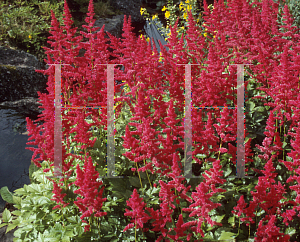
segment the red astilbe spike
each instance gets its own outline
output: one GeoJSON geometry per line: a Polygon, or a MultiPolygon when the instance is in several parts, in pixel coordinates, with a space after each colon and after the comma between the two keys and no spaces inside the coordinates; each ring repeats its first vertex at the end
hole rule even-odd
{"type": "Polygon", "coordinates": [[[183,184],[181,183],[186,180],[183,178],[179,178],[177,177],[182,175],[182,168],[179,167],[178,162],[178,154],[176,153],[173,154],[173,159],[172,172],[166,175],[168,177],[172,178],[172,180],[168,183],[170,187],[171,187],[177,190],[178,192],[178,196],[190,202],[192,202],[192,199],[186,195],[187,191],[189,191],[191,187],[191,185],[187,186],[187,187],[183,184]]]}
{"type": "MultiPolygon", "coordinates": [[[[300,204],[299,206],[300,202],[300,176],[293,175],[295,176],[290,176],[287,180],[287,182],[290,182],[295,181],[299,184],[291,186],[290,185],[290,189],[296,191],[297,195],[294,201],[293,202],[298,204],[292,204],[295,205],[294,208],[295,209],[298,211],[300,211],[300,204]]],[[[299,167],[297,170],[297,174],[299,175],[299,167]]],[[[300,217],[300,213],[298,213],[298,217],[300,217]]]]}
{"type": "Polygon", "coordinates": [[[238,215],[239,217],[243,214],[241,213],[245,213],[245,209],[247,205],[245,202],[244,197],[244,195],[242,195],[237,202],[237,206],[233,207],[235,208],[233,209],[237,211],[232,211],[232,213],[238,215]]]}
{"type": "Polygon", "coordinates": [[[190,10],[188,13],[188,27],[186,31],[186,48],[190,50],[194,50],[194,52],[189,52],[189,56],[191,56],[193,65],[194,64],[198,63],[200,64],[207,56],[203,50],[208,48],[208,43],[205,42],[205,38],[204,36],[200,34],[201,35],[197,34],[202,32],[202,30],[200,26],[196,26],[196,22],[192,15],[190,10]]]}
{"type": "Polygon", "coordinates": [[[274,113],[273,111],[270,111],[270,115],[268,119],[266,129],[269,130],[264,132],[264,133],[266,136],[266,137],[263,141],[263,146],[261,146],[257,144],[255,146],[261,150],[264,154],[265,155],[258,155],[259,158],[262,159],[268,160],[270,156],[271,154],[272,156],[272,151],[275,151],[274,147],[271,146],[273,137],[275,136],[275,129],[277,129],[273,126],[275,126],[274,113]]]}
{"type": "MultiPolygon", "coordinates": [[[[197,227],[193,226],[192,225],[191,230],[201,234],[204,238],[204,233],[201,228],[202,222],[207,221],[211,226],[215,225],[222,226],[222,224],[216,222],[211,219],[208,213],[212,210],[223,205],[219,203],[213,203],[210,199],[214,193],[221,192],[226,192],[226,190],[220,188],[216,189],[215,185],[219,183],[222,184],[227,180],[219,178],[223,175],[223,170],[219,171],[221,168],[220,164],[220,160],[218,160],[213,163],[213,168],[209,169],[211,170],[205,172],[212,177],[209,178],[206,174],[201,175],[205,178],[196,188],[197,192],[192,192],[192,197],[194,201],[188,208],[183,208],[182,211],[190,212],[189,217],[197,216],[198,218],[197,223],[197,227]],[[212,192],[208,193],[211,188],[212,192]],[[194,208],[198,206],[200,208],[194,208]]],[[[189,226],[192,222],[188,222],[189,226]]],[[[183,225],[183,226],[187,226],[187,223],[183,225]]]]}
{"type": "Polygon", "coordinates": [[[187,241],[191,240],[189,238],[192,234],[192,233],[187,234],[183,232],[186,231],[186,228],[182,226],[183,224],[183,219],[182,214],[180,214],[178,220],[176,224],[176,226],[173,230],[175,231],[176,235],[168,235],[168,237],[174,240],[179,242],[183,242],[183,240],[180,240],[179,237],[183,237],[189,235],[189,236],[187,240],[187,241]]]}
{"type": "MultiPolygon", "coordinates": [[[[135,226],[135,222],[136,224],[136,229],[143,228],[145,223],[151,218],[149,215],[144,212],[145,204],[146,206],[145,202],[141,202],[143,201],[143,198],[140,198],[138,193],[136,189],[134,189],[133,193],[130,198],[129,201],[126,201],[127,205],[128,206],[132,209],[131,211],[126,208],[125,211],[127,211],[123,214],[126,216],[130,216],[132,218],[131,223],[126,226],[123,231],[124,232],[129,229],[135,226]]],[[[143,231],[148,231],[148,228],[144,228],[143,231]]]]}
{"type": "MultiPolygon", "coordinates": [[[[205,153],[208,157],[210,153],[211,152],[217,152],[218,150],[218,145],[219,139],[215,136],[215,132],[213,128],[213,125],[212,114],[209,110],[208,114],[208,118],[206,126],[205,124],[205,129],[202,133],[203,135],[202,144],[206,153],[205,153]],[[211,151],[210,146],[212,146],[212,150],[211,151]]],[[[213,160],[213,158],[210,158],[210,160],[213,160]]]]}
{"type": "MultiPolygon", "coordinates": [[[[53,210],[57,208],[61,208],[61,206],[62,204],[64,208],[65,207],[71,203],[67,203],[63,201],[63,199],[66,195],[66,193],[61,194],[63,189],[59,187],[59,185],[52,179],[48,179],[51,180],[53,183],[53,188],[54,186],[53,193],[54,195],[53,196],[54,198],[49,200],[51,200],[55,201],[59,204],[52,208],[52,210],[53,210]]],[[[63,185],[63,183],[60,184],[63,185]]]]}
{"type": "Polygon", "coordinates": [[[152,223],[153,229],[150,230],[155,232],[160,231],[162,233],[156,241],[157,242],[162,241],[163,239],[167,234],[167,232],[168,230],[164,228],[165,224],[165,221],[164,221],[166,218],[162,216],[162,214],[160,210],[155,210],[152,208],[150,208],[146,207],[146,210],[150,213],[151,217],[154,221],[152,223]]]}
{"type": "MultiPolygon", "coordinates": [[[[296,133],[289,132],[289,134],[296,140],[291,139],[291,146],[292,146],[294,150],[290,150],[292,151],[286,154],[294,160],[292,161],[285,161],[281,160],[279,161],[283,162],[290,172],[291,171],[295,170],[296,173],[300,175],[299,164],[300,166],[300,144],[299,146],[300,139],[300,129],[299,127],[295,127],[295,129],[296,133]]],[[[299,111],[298,113],[300,113],[300,108],[299,111]]],[[[298,121],[298,125],[300,124],[298,121]]]]}
{"type": "Polygon", "coordinates": [[[251,201],[249,206],[250,207],[246,208],[247,204],[244,200],[244,195],[242,195],[238,201],[237,203],[237,207],[236,205],[231,212],[239,217],[241,217],[242,214],[246,215],[240,219],[242,220],[240,221],[248,221],[252,223],[256,223],[255,222],[253,219],[255,216],[254,212],[256,208],[257,204],[256,199],[255,201],[251,201]],[[237,211],[234,211],[235,210],[237,211]]]}
{"type": "MultiPolygon", "coordinates": [[[[53,144],[54,134],[48,132],[41,135],[40,136],[39,131],[44,131],[49,124],[45,123],[38,127],[35,124],[35,128],[30,122],[29,124],[29,119],[25,119],[27,120],[27,126],[33,131],[28,135],[34,135],[34,137],[29,137],[29,140],[35,139],[35,142],[29,142],[26,144],[34,144],[40,146],[37,148],[25,147],[35,152],[32,157],[33,162],[39,167],[41,166],[38,161],[46,160],[50,158],[53,162],[54,158],[52,155],[53,153],[53,144]],[[49,137],[47,144],[44,143],[45,137],[49,137]],[[38,153],[42,156],[36,160],[35,158],[38,153]]],[[[36,72],[45,74],[49,75],[48,80],[48,85],[47,89],[49,93],[49,97],[46,95],[39,92],[38,93],[40,101],[42,104],[41,108],[46,110],[38,117],[42,117],[35,121],[36,122],[43,120],[53,120],[54,106],[53,107],[54,93],[54,75],[55,67],[51,66],[46,70],[36,70],[36,72]]],[[[53,64],[52,58],[48,54],[53,54],[55,60],[62,60],[62,56],[59,54],[62,49],[60,45],[63,38],[63,30],[60,29],[60,26],[52,10],[51,11],[51,17],[52,17],[50,30],[51,29],[54,31],[49,31],[53,36],[47,37],[50,39],[54,39],[55,42],[48,41],[56,50],[51,52],[49,48],[43,47],[44,49],[48,49],[46,53],[48,57],[48,62],[45,58],[44,62],[53,64]]],[[[53,130],[53,126],[50,125],[51,130],[53,130]]],[[[63,158],[65,155],[63,152],[63,158]]]]}
{"type": "Polygon", "coordinates": [[[270,242],[273,241],[279,241],[286,242],[290,241],[290,235],[286,235],[285,233],[280,233],[280,228],[275,225],[276,223],[276,216],[274,215],[273,214],[266,225],[263,225],[263,220],[260,221],[258,227],[256,234],[255,241],[254,239],[255,242],[262,241],[270,242]]]}
{"type": "Polygon", "coordinates": [[[99,187],[103,186],[103,181],[97,181],[99,174],[95,169],[91,157],[88,157],[88,161],[85,159],[84,168],[83,172],[80,168],[78,163],[77,166],[77,178],[74,184],[80,188],[73,192],[80,195],[84,198],[78,197],[74,204],[76,204],[82,213],[80,218],[83,219],[91,216],[94,212],[96,217],[102,217],[108,214],[105,212],[101,212],[102,205],[108,198],[102,198],[103,190],[104,190],[104,186],[98,191],[99,187]]]}
{"type": "Polygon", "coordinates": [[[249,202],[259,206],[261,209],[265,210],[267,214],[265,218],[268,219],[271,215],[276,213],[277,211],[281,211],[281,209],[283,205],[284,204],[279,201],[286,198],[282,195],[286,192],[284,188],[279,181],[277,186],[275,183],[274,177],[275,179],[278,173],[274,173],[275,169],[273,165],[272,159],[274,158],[274,154],[264,166],[265,170],[262,170],[262,173],[265,175],[259,178],[258,184],[255,186],[256,192],[251,191],[251,193],[253,197],[253,202],[249,202]]]}

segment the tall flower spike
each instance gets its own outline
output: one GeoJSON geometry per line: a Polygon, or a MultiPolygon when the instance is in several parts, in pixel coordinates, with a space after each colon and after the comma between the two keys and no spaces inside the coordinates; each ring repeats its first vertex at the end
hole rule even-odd
{"type": "Polygon", "coordinates": [[[125,231],[134,226],[134,223],[136,223],[137,227],[135,228],[143,228],[144,225],[151,217],[144,212],[145,202],[141,202],[144,200],[138,196],[140,195],[138,194],[136,189],[134,189],[133,193],[130,198],[129,201],[126,201],[127,205],[127,206],[131,207],[132,211],[127,210],[129,209],[124,209],[127,211],[123,214],[126,216],[130,216],[132,218],[131,222],[135,222],[126,226],[123,231],[125,232],[125,231]]]}
{"type": "Polygon", "coordinates": [[[103,186],[99,192],[98,188],[103,185],[103,181],[97,181],[99,174],[95,169],[91,157],[88,156],[88,161],[85,161],[84,168],[84,172],[80,168],[78,163],[77,168],[77,179],[74,184],[80,188],[73,192],[80,195],[84,198],[77,197],[77,201],[74,202],[78,207],[82,213],[81,219],[84,219],[86,217],[90,217],[94,212],[96,217],[100,217],[108,214],[105,212],[101,212],[102,205],[108,198],[102,198],[104,188],[103,186]]]}

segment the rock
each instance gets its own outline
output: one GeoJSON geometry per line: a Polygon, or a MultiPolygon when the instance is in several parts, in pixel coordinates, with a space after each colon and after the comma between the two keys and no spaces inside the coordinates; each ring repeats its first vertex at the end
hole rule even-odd
{"type": "MultiPolygon", "coordinates": [[[[145,21],[143,18],[140,13],[140,9],[142,4],[141,0],[111,0],[110,3],[113,6],[117,9],[119,9],[122,13],[128,17],[130,14],[131,16],[131,22],[137,32],[141,29],[143,29],[144,23],[145,25],[145,21]]],[[[122,27],[123,25],[123,19],[122,21],[122,27]]]]}
{"type": "Polygon", "coordinates": [[[42,104],[37,102],[40,100],[37,98],[30,97],[26,97],[26,98],[15,101],[7,101],[0,103],[0,107],[1,106],[5,108],[10,108],[15,110],[26,117],[28,117],[31,119],[37,119],[39,114],[41,114],[43,109],[39,108],[42,104]]]}
{"type": "Polygon", "coordinates": [[[99,32],[104,24],[105,26],[104,31],[109,33],[118,38],[121,38],[122,32],[123,23],[124,17],[123,15],[117,15],[110,19],[108,18],[100,18],[95,21],[94,26],[95,27],[99,27],[101,28],[97,31],[92,32],[94,33],[99,32]]]}
{"type": "Polygon", "coordinates": [[[31,97],[38,98],[37,91],[46,92],[46,88],[47,78],[41,73],[36,73],[35,70],[42,69],[46,68],[38,61],[36,57],[23,51],[11,49],[7,47],[0,46],[0,103],[6,101],[14,101],[22,99],[27,97],[31,97]]]}
{"type": "Polygon", "coordinates": [[[23,51],[9,48],[8,47],[0,46],[0,105],[3,106],[15,109],[26,115],[30,114],[37,115],[42,112],[38,107],[38,96],[37,92],[48,93],[46,89],[47,85],[47,77],[40,73],[36,73],[35,70],[45,69],[46,65],[44,65],[34,56],[23,51]]]}
{"type": "Polygon", "coordinates": [[[29,66],[34,68],[35,69],[46,69],[46,65],[41,63],[34,55],[25,52],[25,51],[14,49],[16,48],[9,48],[4,46],[0,46],[0,64],[16,66],[27,67],[29,66]]]}

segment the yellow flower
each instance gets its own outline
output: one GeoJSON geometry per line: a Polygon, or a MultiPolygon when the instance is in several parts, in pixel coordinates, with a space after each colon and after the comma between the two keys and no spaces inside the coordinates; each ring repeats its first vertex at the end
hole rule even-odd
{"type": "Polygon", "coordinates": [[[167,35],[167,38],[165,38],[166,42],[168,38],[170,38],[171,33],[170,31],[167,35]]]}
{"type": "Polygon", "coordinates": [[[149,40],[149,36],[146,40],[148,43],[150,39],[149,40]]]}
{"type": "Polygon", "coordinates": [[[143,41],[143,35],[141,33],[140,37],[143,41]]]}
{"type": "Polygon", "coordinates": [[[186,0],[185,3],[189,4],[189,0],[186,0]]]}
{"type": "Polygon", "coordinates": [[[145,8],[141,8],[140,11],[141,15],[143,15],[143,13],[144,13],[146,9],[145,8]]]}
{"type": "Polygon", "coordinates": [[[183,5],[182,1],[179,6],[179,8],[180,10],[184,8],[183,5]]]}
{"type": "Polygon", "coordinates": [[[167,10],[166,9],[165,5],[162,10],[163,11],[167,10]]]}
{"type": "Polygon", "coordinates": [[[188,5],[187,7],[187,11],[190,11],[192,9],[192,5],[188,5]]]}
{"type": "Polygon", "coordinates": [[[170,16],[170,12],[168,11],[165,12],[165,17],[168,19],[170,16]]]}
{"type": "Polygon", "coordinates": [[[184,19],[187,19],[187,13],[185,12],[183,16],[184,19]]]}
{"type": "Polygon", "coordinates": [[[159,60],[161,63],[162,59],[162,55],[160,51],[160,56],[159,60]]]}
{"type": "Polygon", "coordinates": [[[156,14],[152,16],[152,20],[156,19],[158,15],[156,14]]]}
{"type": "Polygon", "coordinates": [[[208,36],[207,35],[207,33],[204,33],[204,37],[208,36]]]}
{"type": "Polygon", "coordinates": [[[31,35],[28,36],[31,40],[32,36],[31,35]]]}
{"type": "Polygon", "coordinates": [[[215,35],[212,37],[215,38],[215,35]]]}

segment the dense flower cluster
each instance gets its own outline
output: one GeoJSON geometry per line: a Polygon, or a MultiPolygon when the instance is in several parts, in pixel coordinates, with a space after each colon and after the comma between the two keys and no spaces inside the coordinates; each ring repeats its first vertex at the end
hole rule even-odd
{"type": "Polygon", "coordinates": [[[104,189],[104,185],[99,192],[97,189],[103,185],[102,181],[97,181],[99,174],[95,169],[91,157],[89,157],[87,162],[85,163],[84,168],[84,173],[80,168],[78,163],[77,166],[77,179],[74,184],[80,188],[73,192],[80,195],[84,198],[77,197],[77,201],[74,202],[78,207],[82,213],[81,220],[86,217],[90,217],[95,211],[94,217],[100,217],[108,214],[105,212],[100,212],[102,205],[108,198],[102,198],[102,194],[104,189]]]}
{"type": "MultiPolygon", "coordinates": [[[[175,114],[176,109],[180,114],[184,114],[184,68],[177,64],[198,63],[192,72],[193,106],[204,107],[237,106],[234,90],[237,81],[236,69],[232,62],[246,64],[257,62],[251,68],[250,76],[262,85],[259,89],[274,100],[264,104],[273,108],[268,119],[263,146],[257,146],[264,154],[259,156],[265,164],[254,191],[250,191],[253,199],[248,206],[242,195],[231,213],[237,215],[242,222],[247,221],[253,223],[257,208],[266,211],[257,228],[255,241],[289,240],[290,236],[282,233],[276,223],[283,220],[282,226],[293,220],[300,208],[299,170],[300,134],[299,124],[300,120],[299,73],[300,59],[296,52],[300,50],[298,29],[292,27],[292,19],[286,7],[283,14],[286,20],[280,32],[277,21],[278,4],[268,0],[251,2],[229,0],[226,7],[222,1],[216,3],[212,12],[204,1],[204,18],[206,22],[206,37],[202,35],[190,11],[186,41],[177,38],[177,21],[174,27],[170,27],[171,33],[168,44],[169,52],[161,45],[161,55],[165,64],[160,64],[157,50],[145,40],[134,36],[129,18],[124,17],[122,42],[109,34],[113,50],[114,64],[122,64],[125,68],[123,72],[115,68],[115,77],[125,82],[131,90],[126,97],[115,98],[121,103],[116,113],[117,117],[122,103],[127,102],[133,115],[126,129],[123,146],[130,151],[122,155],[135,162],[138,172],[148,170],[159,175],[160,197],[160,209],[155,210],[146,206],[135,189],[127,204],[132,210],[127,209],[124,215],[132,218],[131,222],[125,227],[124,231],[134,227],[146,231],[145,224],[152,224],[150,230],[161,233],[156,241],[180,240],[183,236],[189,241],[194,234],[205,236],[202,225],[221,226],[223,224],[212,220],[210,212],[223,205],[213,201],[214,195],[226,192],[223,165],[234,163],[236,158],[236,147],[229,143],[236,140],[236,109],[192,109],[193,152],[191,157],[200,165],[210,163],[214,167],[204,172],[195,192],[189,192],[190,187],[183,183],[186,178],[177,178],[183,174],[178,149],[184,150],[184,116],[175,114]],[[276,158],[295,174],[282,182],[276,180],[275,163],[276,158]],[[287,135],[291,136],[292,151],[287,154],[292,158],[292,162],[279,159],[287,135]],[[298,193],[294,201],[284,196],[287,190],[282,183],[294,181],[299,184],[288,187],[298,193]],[[282,127],[286,122],[291,121],[290,128],[287,134],[278,131],[277,120],[282,127]],[[173,218],[175,208],[187,204],[178,217],[175,225],[173,218]],[[167,88],[169,92],[170,101],[162,101],[167,88]],[[287,203],[294,205],[293,209],[282,211],[287,203]],[[199,154],[206,155],[205,162],[195,156],[199,154]],[[230,154],[231,158],[224,161],[222,154],[230,154]],[[130,131],[129,126],[136,127],[135,131],[130,131]],[[207,114],[207,124],[202,121],[207,114]],[[209,155],[213,153],[218,154],[217,158],[209,155]],[[173,223],[173,228],[167,227],[173,223]],[[162,181],[167,177],[169,181],[162,181]]],[[[80,33],[90,40],[81,43],[82,36],[73,37],[77,29],[71,29],[72,20],[65,2],[65,27],[60,27],[52,11],[52,38],[56,41],[51,43],[55,50],[48,49],[48,63],[54,63],[49,54],[53,54],[56,64],[75,64],[62,66],[62,102],[68,101],[74,106],[87,106],[91,97],[94,105],[103,106],[101,112],[95,109],[84,112],[75,109],[63,114],[63,136],[76,132],[75,141],[82,144],[82,150],[94,145],[95,141],[88,130],[92,126],[107,128],[107,96],[105,63],[109,63],[108,46],[105,42],[103,27],[97,34],[91,34],[98,28],[93,28],[93,4],[90,2],[86,28],[89,33],[80,33]],[[77,57],[80,48],[88,49],[84,57],[77,57]],[[91,115],[94,123],[89,124],[83,119],[91,115]],[[74,90],[70,96],[70,87],[74,90]],[[63,34],[62,28],[68,33],[63,34]]],[[[34,156],[41,154],[40,158],[32,161],[39,165],[38,160],[48,160],[53,167],[54,151],[53,135],[54,121],[54,65],[47,70],[39,72],[49,75],[48,87],[49,95],[39,93],[44,110],[41,119],[46,121],[43,128],[36,126],[27,118],[29,134],[37,140],[28,144],[40,145],[38,149],[29,148],[34,151],[34,156]]],[[[103,202],[102,195],[104,187],[98,191],[103,182],[97,182],[98,175],[89,154],[85,152],[84,172],[77,163],[77,180],[74,184],[80,188],[76,192],[84,198],[78,197],[75,203],[82,213],[81,219],[89,217],[95,212],[95,217],[106,215],[101,210],[103,202]]],[[[83,156],[67,154],[64,146],[63,151],[63,174],[75,172],[72,163],[76,157],[82,162],[83,156]],[[67,164],[66,161],[69,156],[73,157],[67,164]]],[[[54,181],[54,192],[56,201],[63,204],[64,194],[58,195],[62,191],[54,181]]],[[[245,146],[246,164],[253,162],[250,146],[251,138],[245,146]]],[[[115,91],[120,92],[120,85],[115,85],[115,91]]],[[[254,98],[266,99],[258,96],[254,98]]]]}

